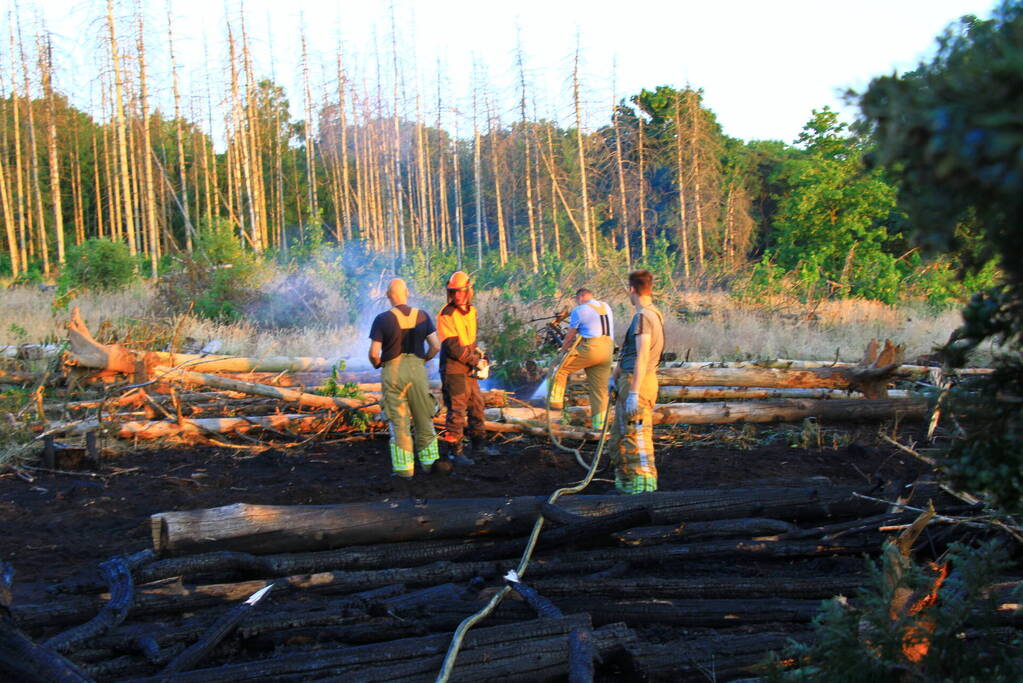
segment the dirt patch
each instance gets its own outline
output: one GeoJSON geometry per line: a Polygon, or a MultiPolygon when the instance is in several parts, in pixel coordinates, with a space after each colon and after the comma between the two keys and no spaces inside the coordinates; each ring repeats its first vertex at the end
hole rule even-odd
{"type": "MultiPolygon", "coordinates": [[[[578,480],[584,473],[571,454],[558,451],[548,443],[522,438],[495,442],[498,454],[478,458],[477,464],[445,477],[418,474],[409,482],[391,476],[385,438],[369,438],[258,453],[219,448],[147,448],[107,458],[93,474],[54,475],[36,471],[31,484],[12,474],[0,476],[0,558],[15,564],[19,585],[50,583],[112,556],[150,547],[148,517],[162,511],[206,508],[242,502],[256,504],[324,504],[402,498],[444,498],[541,495],[578,480]]],[[[868,446],[867,431],[842,448],[793,448],[782,439],[748,449],[729,446],[706,446],[700,439],[668,437],[658,443],[657,460],[662,490],[765,485],[825,478],[833,484],[869,484],[890,480],[913,480],[923,469],[919,463],[891,447],[868,446]]],[[[586,491],[593,494],[609,492],[612,488],[607,470],[586,491]]]]}

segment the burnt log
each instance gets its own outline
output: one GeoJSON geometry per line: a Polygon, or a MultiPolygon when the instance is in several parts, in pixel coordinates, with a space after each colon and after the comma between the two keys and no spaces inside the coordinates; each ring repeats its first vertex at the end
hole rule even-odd
{"type": "Polygon", "coordinates": [[[756,577],[720,575],[686,578],[668,578],[661,576],[640,575],[631,577],[595,581],[586,577],[570,576],[536,579],[531,584],[539,591],[553,599],[573,597],[644,598],[650,597],[691,599],[708,598],[760,599],[774,597],[808,599],[825,599],[840,594],[849,595],[868,584],[868,579],[860,576],[778,576],[756,577]]]}
{"type": "MultiPolygon", "coordinates": [[[[149,682],[172,680],[176,683],[216,683],[239,680],[262,681],[307,680],[314,677],[345,676],[357,671],[359,681],[380,680],[401,680],[412,673],[395,666],[410,664],[421,679],[424,672],[438,670],[450,638],[447,633],[362,646],[281,654],[272,658],[180,673],[171,678],[158,676],[141,680],[149,682]],[[373,667],[378,667],[379,677],[372,675],[373,667]]],[[[557,619],[533,620],[512,625],[474,629],[467,634],[464,643],[465,651],[461,667],[456,665],[456,680],[464,680],[465,664],[480,664],[473,669],[474,680],[491,679],[516,672],[501,665],[512,653],[498,652],[509,648],[521,654],[525,650],[532,651],[537,642],[560,639],[562,672],[567,658],[563,640],[572,628],[590,623],[584,614],[557,619]],[[475,649],[483,656],[477,661],[469,654],[475,649]],[[482,659],[489,659],[490,671],[482,659]]]]}
{"type": "MultiPolygon", "coordinates": [[[[555,599],[554,603],[567,615],[585,613],[592,617],[594,625],[602,625],[621,621],[631,626],[662,624],[684,627],[736,627],[744,625],[764,623],[809,623],[820,610],[821,600],[769,598],[749,599],[676,599],[648,596],[641,598],[615,599],[582,597],[578,598],[568,597],[555,599]]],[[[521,619],[528,614],[528,608],[520,604],[505,601],[495,616],[506,619],[521,619]]]]}
{"type": "MultiPolygon", "coordinates": [[[[267,506],[240,504],[204,510],[159,513],[151,516],[151,532],[154,549],[160,554],[198,552],[212,548],[258,553],[303,551],[362,544],[449,538],[473,538],[496,535],[525,535],[541,511],[542,497],[371,502],[316,506],[267,506]]],[[[567,511],[591,518],[639,508],[650,508],[653,524],[760,516],[789,520],[822,518],[837,514],[869,514],[879,512],[879,504],[854,498],[854,488],[825,486],[661,492],[631,496],[572,496],[559,503],[567,511]]]]}
{"type": "Polygon", "coordinates": [[[665,525],[641,527],[613,534],[614,540],[622,546],[638,546],[655,545],[663,543],[696,540],[707,538],[752,537],[769,534],[795,533],[799,531],[799,527],[788,522],[772,519],[753,518],[749,519],[720,520],[700,522],[686,522],[676,525],[665,525]]]}
{"type": "Polygon", "coordinates": [[[261,589],[248,598],[244,603],[233,608],[216,621],[202,637],[169,662],[161,672],[161,676],[186,671],[193,668],[237,627],[264,598],[273,589],[271,585],[261,589]]]}
{"type": "MultiPolygon", "coordinates": [[[[365,619],[373,608],[384,600],[401,594],[406,588],[401,585],[391,585],[333,599],[317,598],[312,605],[301,603],[295,605],[280,607],[271,613],[251,615],[237,627],[236,632],[245,638],[268,632],[281,632],[297,628],[341,624],[349,621],[365,619]]],[[[201,614],[176,623],[155,623],[128,625],[112,630],[94,641],[96,647],[125,651],[143,651],[143,647],[165,648],[173,644],[194,641],[201,637],[220,616],[201,614]]]]}
{"type": "Polygon", "coordinates": [[[806,642],[813,638],[812,631],[798,631],[772,632],[750,634],[738,633],[721,633],[708,638],[693,639],[685,638],[663,643],[655,643],[637,640],[626,648],[636,677],[648,681],[706,681],[709,674],[715,680],[731,680],[738,676],[753,676],[766,673],[764,663],[771,652],[783,650],[793,641],[806,642]]]}
{"type": "Polygon", "coordinates": [[[100,572],[105,578],[110,590],[110,598],[102,607],[97,615],[87,622],[57,635],[47,641],[46,646],[60,652],[67,652],[72,650],[78,645],[120,624],[126,619],[134,600],[134,586],[129,565],[123,558],[114,558],[100,564],[100,572]]]}
{"type": "Polygon", "coordinates": [[[31,683],[90,683],[91,679],[74,664],[53,650],[35,643],[23,633],[11,618],[9,610],[12,603],[12,587],[14,575],[13,567],[8,563],[0,561],[0,679],[31,683]]]}

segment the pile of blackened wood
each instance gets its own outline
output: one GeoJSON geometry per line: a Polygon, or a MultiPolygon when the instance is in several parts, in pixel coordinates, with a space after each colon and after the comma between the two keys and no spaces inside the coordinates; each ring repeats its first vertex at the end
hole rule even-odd
{"type": "MultiPolygon", "coordinates": [[[[804,485],[666,492],[633,496],[569,496],[552,507],[539,498],[420,500],[413,499],[309,507],[236,505],[209,510],[163,513],[152,517],[153,548],[116,558],[52,587],[49,599],[32,604],[11,604],[0,620],[0,672],[18,680],[320,681],[427,681],[436,678],[456,627],[504,586],[538,514],[546,519],[535,554],[514,590],[489,617],[468,632],[452,673],[451,680],[730,680],[763,674],[765,660],[789,642],[813,639],[811,623],[823,600],[842,594],[855,602],[857,591],[869,582],[863,555],[878,555],[886,537],[911,524],[930,499],[947,519],[968,513],[963,503],[928,485],[909,490],[839,488],[822,481],[804,485]]],[[[929,555],[964,533],[965,525],[931,524],[920,544],[929,555]]]]}

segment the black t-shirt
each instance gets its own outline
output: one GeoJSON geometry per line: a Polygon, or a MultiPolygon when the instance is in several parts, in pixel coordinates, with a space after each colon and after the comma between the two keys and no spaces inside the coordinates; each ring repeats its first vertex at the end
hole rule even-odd
{"type": "MultiPolygon", "coordinates": [[[[433,322],[429,315],[420,309],[416,320],[416,324],[414,328],[403,333],[394,314],[389,310],[376,316],[372,324],[369,337],[373,341],[382,343],[381,363],[394,359],[403,353],[403,348],[409,350],[425,360],[426,354],[425,343],[428,336],[436,330],[433,322]],[[407,336],[411,338],[403,343],[403,338],[407,336]]],[[[411,311],[411,307],[407,305],[396,306],[403,314],[408,315],[411,311]]]]}

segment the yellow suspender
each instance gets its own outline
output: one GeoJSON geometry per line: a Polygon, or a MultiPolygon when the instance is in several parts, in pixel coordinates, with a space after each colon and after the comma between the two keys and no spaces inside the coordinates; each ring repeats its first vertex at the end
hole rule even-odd
{"type": "Polygon", "coordinates": [[[419,312],[418,309],[412,308],[407,316],[400,311],[396,306],[389,310],[396,317],[400,329],[405,330],[409,330],[415,328],[419,312]]]}

